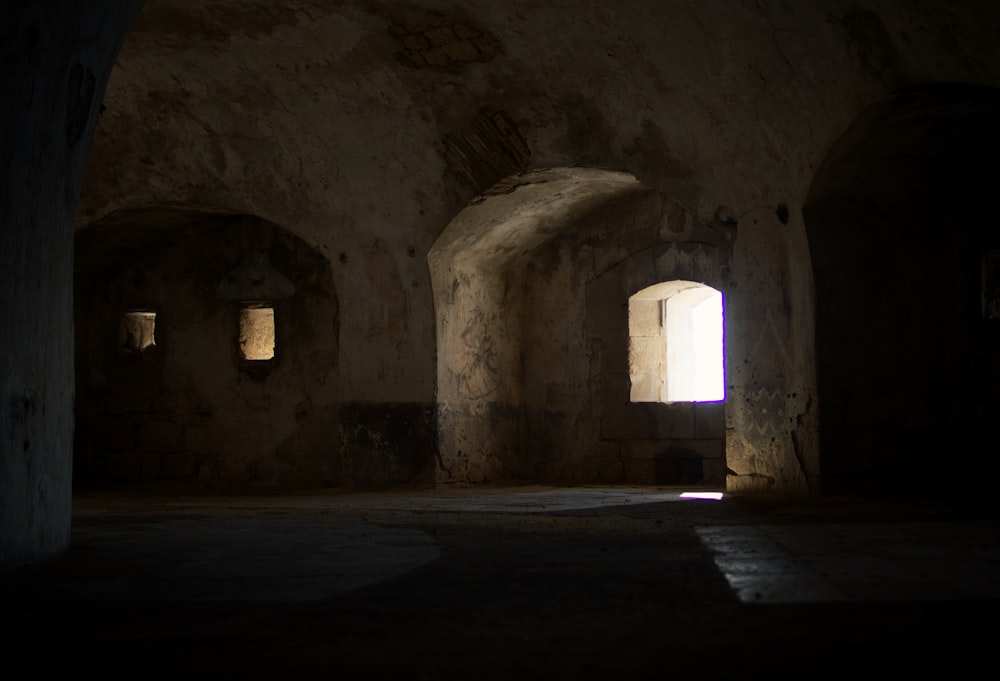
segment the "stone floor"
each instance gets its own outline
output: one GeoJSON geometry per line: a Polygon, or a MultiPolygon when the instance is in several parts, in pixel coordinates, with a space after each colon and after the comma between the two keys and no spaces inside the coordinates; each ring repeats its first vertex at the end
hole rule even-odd
{"type": "Polygon", "coordinates": [[[362,678],[397,679],[820,678],[912,674],[961,678],[992,662],[1000,590],[1000,518],[986,499],[926,498],[892,503],[843,498],[790,499],[728,495],[717,501],[684,497],[676,488],[529,488],[211,498],[89,494],[75,499],[73,547],[61,558],[0,575],[6,658],[29,660],[32,672],[92,673],[104,679],[245,679],[362,678]]]}

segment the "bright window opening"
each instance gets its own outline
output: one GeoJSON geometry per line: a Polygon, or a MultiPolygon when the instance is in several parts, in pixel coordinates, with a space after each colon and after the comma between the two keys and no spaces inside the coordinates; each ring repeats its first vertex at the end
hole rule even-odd
{"type": "Polygon", "coordinates": [[[722,292],[705,285],[684,281],[672,281],[655,285],[634,294],[629,301],[629,366],[631,383],[630,398],[632,402],[705,402],[720,401],[725,398],[724,379],[724,317],[722,292]]]}
{"type": "Polygon", "coordinates": [[[155,345],[155,325],[156,313],[149,311],[130,311],[124,313],[121,318],[120,329],[120,347],[125,351],[142,351],[155,345]]]}
{"type": "Polygon", "coordinates": [[[274,309],[269,307],[245,307],[240,312],[239,346],[242,359],[249,360],[268,360],[273,359],[275,352],[275,340],[274,309]]]}

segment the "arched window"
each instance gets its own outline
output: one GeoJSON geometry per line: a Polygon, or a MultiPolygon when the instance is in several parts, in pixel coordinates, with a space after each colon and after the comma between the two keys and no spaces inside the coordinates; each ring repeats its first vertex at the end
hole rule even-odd
{"type": "Polygon", "coordinates": [[[720,291],[700,283],[678,280],[653,285],[632,295],[629,300],[629,348],[630,398],[632,402],[703,402],[720,401],[725,398],[724,377],[724,328],[723,297],[720,291]]]}

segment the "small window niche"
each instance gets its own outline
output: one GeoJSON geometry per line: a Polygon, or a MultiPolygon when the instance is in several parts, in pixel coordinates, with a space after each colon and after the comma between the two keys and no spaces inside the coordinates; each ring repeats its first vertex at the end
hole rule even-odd
{"type": "Polygon", "coordinates": [[[269,306],[253,304],[242,307],[239,316],[239,348],[241,360],[255,362],[264,362],[275,359],[275,335],[274,308],[269,306]]]}
{"type": "Polygon", "coordinates": [[[156,312],[147,310],[131,310],[123,313],[121,318],[119,336],[120,346],[123,351],[128,353],[143,352],[155,347],[155,332],[156,312]]]}

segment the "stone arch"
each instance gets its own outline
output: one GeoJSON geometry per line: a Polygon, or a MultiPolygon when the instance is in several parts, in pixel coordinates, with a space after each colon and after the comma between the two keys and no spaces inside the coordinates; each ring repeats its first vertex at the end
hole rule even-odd
{"type": "MultiPolygon", "coordinates": [[[[642,455],[622,449],[620,438],[610,437],[601,429],[628,429],[627,295],[670,274],[718,284],[728,251],[721,238],[700,225],[681,206],[624,173],[589,168],[558,168],[519,174],[496,185],[459,214],[442,233],[429,255],[435,306],[438,352],[438,483],[461,484],[507,480],[550,482],[654,482],[655,471],[635,472],[632,458],[655,467],[670,426],[660,427],[662,414],[647,418],[651,430],[642,455]],[[623,384],[625,392],[621,401],[616,389],[623,384]]],[[[724,455],[719,441],[711,482],[724,480],[724,455]]]]}
{"type": "Polygon", "coordinates": [[[328,259],[282,227],[251,215],[211,214],[193,210],[151,208],[120,212],[79,229],[76,241],[76,330],[77,404],[74,478],[77,487],[155,485],[187,490],[217,490],[235,487],[317,487],[341,485],[343,476],[338,440],[338,305],[328,259]],[[118,341],[120,316],[136,309],[155,316],[155,341],[144,348],[122,348],[118,341]],[[261,317],[263,312],[271,327],[270,354],[247,355],[245,320],[261,317]]]}
{"type": "Polygon", "coordinates": [[[1000,248],[989,199],[999,179],[995,159],[1000,148],[1000,91],[957,83],[906,87],[864,110],[830,149],[813,182],[804,210],[816,288],[816,344],[822,478],[825,491],[876,491],[884,493],[940,492],[985,481],[993,447],[990,426],[1000,412],[1000,370],[992,360],[1000,346],[1000,329],[984,306],[984,273],[994,272],[992,259],[1000,248]]]}

